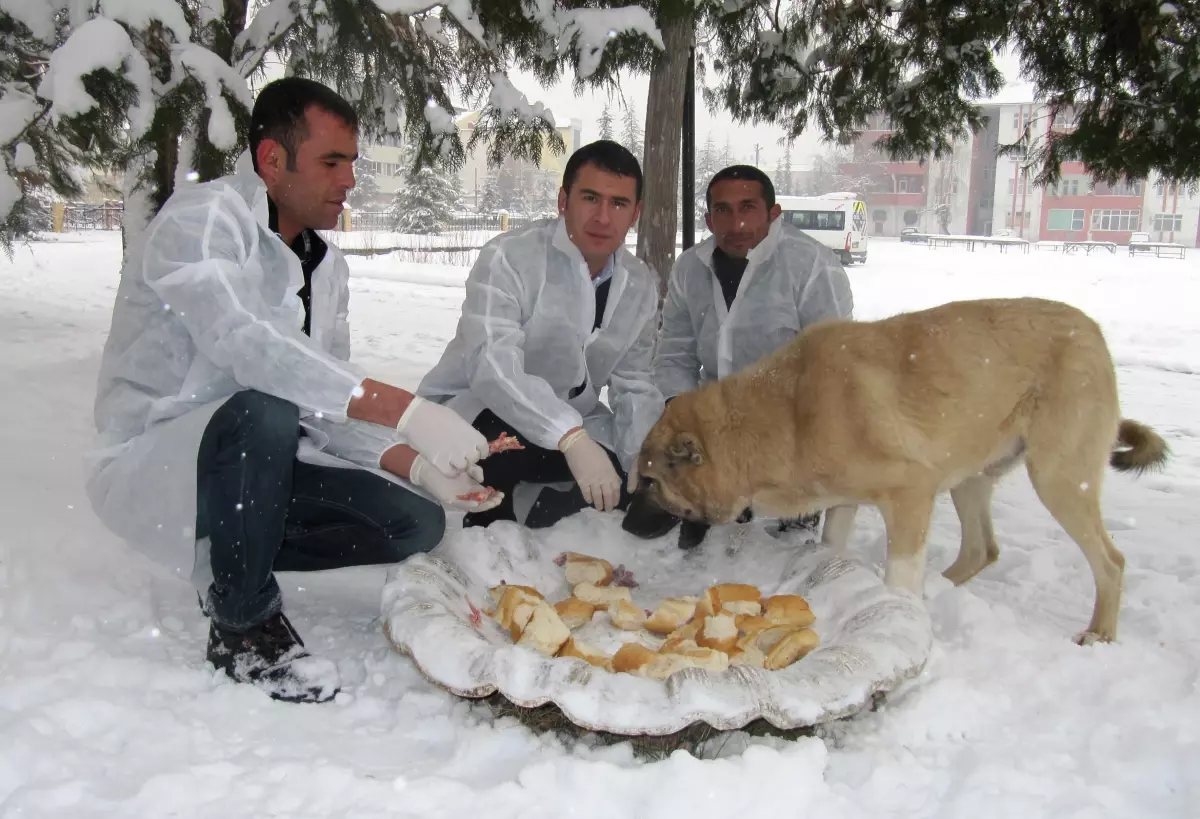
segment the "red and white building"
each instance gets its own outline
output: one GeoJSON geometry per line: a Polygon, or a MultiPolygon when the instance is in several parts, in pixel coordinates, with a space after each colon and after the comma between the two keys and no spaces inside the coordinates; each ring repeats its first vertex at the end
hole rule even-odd
{"type": "Polygon", "coordinates": [[[950,158],[920,162],[888,162],[872,145],[889,131],[883,117],[874,118],[854,147],[853,161],[840,166],[844,175],[859,181],[867,204],[871,235],[896,236],[907,226],[923,231],[983,235],[1007,233],[1034,241],[1088,240],[1127,243],[1134,231],[1148,232],[1153,239],[1200,248],[1200,196],[1154,177],[1146,181],[1124,182],[1111,186],[1093,181],[1081,163],[1063,163],[1060,182],[1047,189],[1032,185],[1034,170],[1024,171],[1022,155],[997,156],[997,145],[1017,143],[1026,130],[1035,141],[1053,129],[1072,129],[1073,121],[1060,119],[1051,126],[1048,108],[1029,99],[1028,86],[1018,86],[983,104],[987,127],[957,145],[950,158]]]}

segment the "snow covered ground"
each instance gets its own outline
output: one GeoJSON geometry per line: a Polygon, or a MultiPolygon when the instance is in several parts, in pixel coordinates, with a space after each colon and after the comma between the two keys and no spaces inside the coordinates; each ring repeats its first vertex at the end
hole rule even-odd
{"type": "MultiPolygon", "coordinates": [[[[1196,534],[1200,518],[1200,268],[1194,255],[1186,261],[940,250],[875,240],[867,266],[850,268],[859,317],[869,318],[964,297],[1029,294],[1056,297],[1084,307],[1102,323],[1117,357],[1124,413],[1157,427],[1175,450],[1167,472],[1137,479],[1112,473],[1104,489],[1106,519],[1127,564],[1119,643],[1080,649],[1069,641],[1090,615],[1094,589],[1083,556],[1036,500],[1023,472],[1004,481],[994,504],[1001,559],[964,588],[953,589],[937,575],[957,549],[958,525],[948,499],[939,504],[930,539],[927,597],[938,641],[920,684],[878,712],[836,727],[828,736],[795,742],[734,736],[711,761],[680,753],[655,764],[636,759],[627,744],[601,748],[544,737],[434,688],[388,647],[378,625],[383,568],[282,576],[287,609],[311,649],[338,662],[348,692],[326,707],[280,704],[212,673],[203,661],[207,628],[190,589],[121,546],[92,516],[81,486],[80,454],[88,444],[94,381],[116,285],[119,239],[96,233],[20,248],[13,262],[0,256],[0,387],[5,412],[0,438],[0,816],[10,817],[417,817],[873,817],[1195,817],[1200,800],[1200,554],[1196,534]]],[[[458,314],[466,270],[377,259],[352,259],[354,355],[381,377],[412,388],[449,340],[458,314]]],[[[564,547],[623,536],[616,521],[591,512],[559,527],[564,547]]],[[[851,550],[873,566],[882,561],[882,527],[873,509],[862,512],[851,550]]]]}

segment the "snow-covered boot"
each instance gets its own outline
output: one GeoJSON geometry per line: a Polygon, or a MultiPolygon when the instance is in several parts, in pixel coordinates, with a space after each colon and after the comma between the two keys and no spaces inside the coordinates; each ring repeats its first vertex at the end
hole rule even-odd
{"type": "Polygon", "coordinates": [[[222,628],[215,623],[211,624],[207,655],[209,661],[237,682],[250,683],[275,699],[290,702],[325,702],[332,699],[341,688],[336,666],[331,661],[312,657],[304,648],[304,644],[286,617],[280,612],[261,624],[243,632],[237,632],[222,628]]]}

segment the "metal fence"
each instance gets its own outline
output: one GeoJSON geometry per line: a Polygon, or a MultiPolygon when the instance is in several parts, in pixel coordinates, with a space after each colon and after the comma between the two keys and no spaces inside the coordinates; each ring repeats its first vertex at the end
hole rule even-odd
{"type": "MultiPolygon", "coordinates": [[[[441,232],[468,231],[499,231],[503,229],[501,215],[497,213],[483,214],[459,213],[451,215],[443,227],[441,232]]],[[[392,232],[396,230],[394,213],[387,211],[356,211],[351,211],[350,222],[352,231],[392,232]]],[[[508,229],[520,228],[541,217],[535,216],[509,216],[508,221],[508,229]]]]}
{"type": "Polygon", "coordinates": [[[63,208],[62,231],[109,230],[120,230],[123,212],[123,204],[119,202],[109,202],[102,205],[95,205],[83,203],[66,203],[63,208]]]}
{"type": "MultiPolygon", "coordinates": [[[[62,205],[61,231],[120,230],[124,205],[119,201],[110,201],[101,205],[84,203],[66,203],[62,205]]],[[[446,233],[462,231],[499,231],[503,229],[502,216],[498,213],[479,214],[459,213],[451,215],[441,232],[446,233]]],[[[350,211],[350,231],[377,232],[395,232],[395,215],[389,211],[350,211]]],[[[509,216],[506,224],[509,230],[523,227],[541,216],[509,216]]]]}

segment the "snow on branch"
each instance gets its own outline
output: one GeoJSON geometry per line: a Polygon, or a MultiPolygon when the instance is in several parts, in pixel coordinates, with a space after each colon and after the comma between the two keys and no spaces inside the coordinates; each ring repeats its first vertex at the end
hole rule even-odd
{"type": "Polygon", "coordinates": [[[555,16],[559,29],[559,53],[563,54],[572,43],[579,53],[578,73],[581,78],[587,78],[598,68],[606,45],[610,40],[623,33],[639,33],[647,37],[660,49],[665,48],[661,35],[649,11],[639,5],[609,9],[579,9],[555,12],[555,16]]]}
{"type": "Polygon", "coordinates": [[[186,44],[191,38],[191,28],[186,21],[181,4],[176,0],[101,0],[99,16],[122,23],[136,31],[142,31],[149,28],[153,22],[158,21],[171,32],[177,42],[186,44]]]}
{"type": "Polygon", "coordinates": [[[248,77],[257,69],[266,55],[298,20],[298,8],[293,6],[294,0],[271,0],[271,2],[256,13],[247,28],[237,35],[234,41],[234,55],[241,55],[236,64],[237,73],[243,77],[248,77]]]}
{"type": "Polygon", "coordinates": [[[141,137],[149,127],[155,108],[152,78],[148,62],[134,46],[127,31],[118,23],[110,19],[99,17],[86,21],[51,55],[48,68],[38,88],[38,96],[52,103],[51,116],[55,121],[85,114],[99,104],[84,88],[83,78],[97,70],[106,69],[124,76],[136,89],[138,102],[127,111],[131,134],[135,138],[141,137]]]}
{"type": "Polygon", "coordinates": [[[30,30],[33,36],[44,43],[52,43],[55,38],[55,14],[64,3],[55,0],[0,0],[0,12],[6,13],[30,30]]]}
{"type": "Polygon", "coordinates": [[[7,149],[9,145],[19,139],[25,131],[44,110],[44,105],[15,83],[8,83],[3,88],[3,92],[0,96],[0,150],[7,149]]]}
{"type": "Polygon", "coordinates": [[[493,87],[489,97],[489,104],[496,109],[502,117],[514,116],[531,125],[540,119],[554,125],[553,113],[542,103],[530,103],[526,95],[514,87],[506,75],[500,72],[494,72],[489,76],[493,87]]]}
{"type": "Polygon", "coordinates": [[[181,67],[199,81],[205,90],[206,103],[211,112],[208,129],[208,138],[214,146],[223,151],[233,150],[237,143],[237,135],[234,119],[222,94],[222,86],[248,109],[253,107],[253,99],[247,83],[232,67],[210,50],[194,43],[175,48],[173,55],[181,67]]]}

